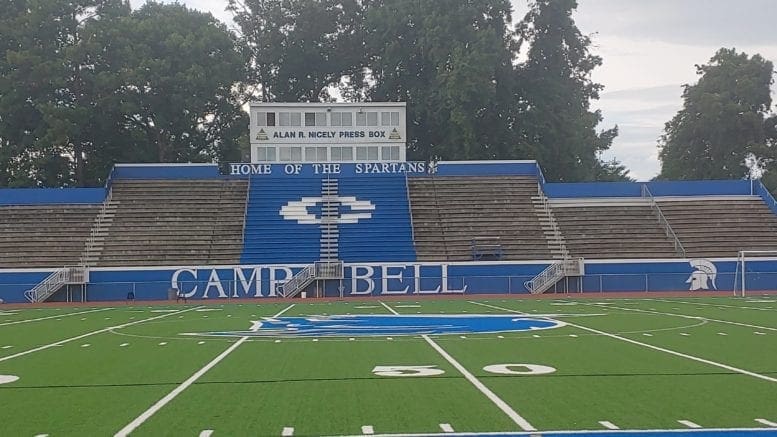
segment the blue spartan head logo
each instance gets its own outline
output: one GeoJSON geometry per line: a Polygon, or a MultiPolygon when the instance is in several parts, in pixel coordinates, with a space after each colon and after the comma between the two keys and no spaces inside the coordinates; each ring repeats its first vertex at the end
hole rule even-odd
{"type": "Polygon", "coordinates": [[[555,328],[565,325],[560,321],[511,315],[334,315],[326,316],[292,317],[264,318],[260,321],[254,321],[251,329],[243,331],[227,331],[196,333],[186,333],[182,335],[196,335],[226,337],[280,337],[365,336],[443,334],[458,334],[512,332],[555,328]]]}

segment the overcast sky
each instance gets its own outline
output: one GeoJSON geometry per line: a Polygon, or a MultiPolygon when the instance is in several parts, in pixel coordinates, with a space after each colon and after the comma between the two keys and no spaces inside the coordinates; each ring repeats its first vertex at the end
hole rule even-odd
{"type": "MultiPolygon", "coordinates": [[[[695,65],[706,63],[719,47],[733,47],[750,55],[758,53],[777,64],[777,0],[578,0],[579,6],[574,18],[583,33],[592,35],[594,46],[592,51],[603,58],[604,64],[594,72],[593,79],[606,87],[600,99],[594,106],[601,109],[605,118],[602,128],[618,124],[621,133],[605,158],[615,157],[624,163],[638,180],[648,180],[660,171],[656,144],[665,124],[681,108],[681,85],[696,82],[695,65]]],[[[218,18],[229,21],[229,14],[224,10],[227,0],[180,0],[191,7],[211,12],[218,18]]],[[[527,0],[511,0],[514,8],[513,21],[518,22],[528,9],[527,0]]],[[[129,0],[134,8],[142,5],[145,0],[129,0]]]]}

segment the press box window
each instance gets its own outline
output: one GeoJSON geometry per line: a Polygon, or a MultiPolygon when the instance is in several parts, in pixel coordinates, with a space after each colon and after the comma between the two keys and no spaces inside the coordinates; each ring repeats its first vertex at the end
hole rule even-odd
{"type": "Polygon", "coordinates": [[[276,161],[276,151],[275,147],[257,147],[257,161],[276,161]]]}
{"type": "Polygon", "coordinates": [[[399,112],[391,112],[385,111],[387,112],[381,112],[381,126],[399,126],[399,112]]]}
{"type": "Polygon", "coordinates": [[[327,147],[305,147],[305,161],[314,162],[320,162],[327,161],[327,147]]]}
{"type": "Polygon", "coordinates": [[[378,161],[378,146],[356,146],[356,161],[378,161]]]}
{"type": "Polygon", "coordinates": [[[301,147],[279,147],[279,161],[284,162],[298,161],[302,161],[302,152],[301,147]]]}
{"type": "Polygon", "coordinates": [[[305,112],[305,126],[326,126],[326,112],[305,112]]]}
{"type": "Polygon", "coordinates": [[[331,147],[331,161],[339,162],[340,161],[353,161],[353,147],[331,147]]]}
{"type": "Polygon", "coordinates": [[[352,126],[353,122],[352,123],[353,114],[349,112],[331,112],[331,126],[352,126]]]}
{"type": "Polygon", "coordinates": [[[275,126],[275,112],[269,112],[268,113],[262,112],[257,112],[256,114],[257,126],[263,127],[266,126],[275,126]]]}
{"type": "Polygon", "coordinates": [[[381,149],[381,159],[384,161],[399,161],[399,146],[382,146],[381,149]]]}
{"type": "Polygon", "coordinates": [[[301,118],[301,114],[299,113],[279,112],[279,126],[300,126],[301,118]]]}

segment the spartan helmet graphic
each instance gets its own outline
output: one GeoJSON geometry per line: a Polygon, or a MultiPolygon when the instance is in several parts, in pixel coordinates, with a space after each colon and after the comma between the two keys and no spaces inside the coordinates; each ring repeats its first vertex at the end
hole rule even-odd
{"type": "Polygon", "coordinates": [[[717,289],[715,281],[717,273],[717,269],[713,263],[706,259],[693,259],[688,263],[695,269],[685,282],[690,284],[690,291],[703,290],[708,290],[710,280],[713,289],[717,289]]]}

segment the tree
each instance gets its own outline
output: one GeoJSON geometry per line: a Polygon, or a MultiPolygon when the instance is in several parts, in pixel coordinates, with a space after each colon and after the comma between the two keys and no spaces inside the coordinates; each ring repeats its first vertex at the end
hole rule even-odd
{"type": "Polygon", "coordinates": [[[572,13],[577,7],[577,0],[537,0],[531,6],[529,11],[518,26],[521,47],[528,43],[527,60],[520,67],[518,73],[520,90],[519,95],[523,100],[523,109],[518,127],[521,131],[522,140],[534,153],[549,180],[570,181],[593,180],[608,169],[597,157],[601,152],[608,149],[617,135],[617,127],[597,132],[597,125],[603,120],[600,111],[590,110],[590,102],[598,98],[603,86],[591,81],[591,71],[602,63],[601,58],[590,53],[590,38],[581,34],[572,17],[572,13]]]}
{"type": "Polygon", "coordinates": [[[0,185],[21,186],[37,185],[56,186],[85,183],[83,175],[85,154],[90,143],[88,126],[89,112],[88,91],[84,85],[84,77],[99,68],[91,60],[77,56],[77,48],[89,38],[86,27],[93,23],[129,13],[129,6],[120,0],[83,0],[64,2],[52,0],[5,2],[0,9],[0,127],[0,185]]]}
{"type": "Polygon", "coordinates": [[[374,101],[407,101],[407,130],[410,159],[486,159],[519,157],[523,151],[517,151],[511,133],[515,120],[513,105],[513,64],[512,36],[509,29],[511,8],[508,0],[445,0],[429,1],[403,0],[375,0],[368,4],[365,24],[368,53],[368,68],[372,80],[368,95],[374,101]]]}
{"type": "Polygon", "coordinates": [[[239,107],[234,90],[235,84],[243,78],[244,63],[236,49],[235,40],[222,24],[210,15],[175,4],[146,3],[142,8],[115,23],[113,32],[103,46],[112,45],[111,73],[105,75],[97,85],[101,90],[97,104],[105,111],[115,111],[114,117],[120,121],[118,134],[133,139],[134,146],[131,150],[113,151],[112,156],[138,162],[201,162],[229,156],[239,158],[237,140],[247,123],[239,107]]]}
{"type": "Polygon", "coordinates": [[[759,158],[774,159],[774,143],[769,141],[771,125],[764,119],[771,106],[770,86],[773,82],[773,64],[759,55],[749,56],[734,49],[721,48],[710,60],[708,64],[697,66],[697,73],[700,77],[696,84],[683,86],[683,107],[672,120],[665,124],[665,132],[659,141],[659,157],[662,163],[661,179],[725,179],[745,177],[748,173],[744,160],[750,153],[759,158]]]}
{"type": "Polygon", "coordinates": [[[239,140],[246,130],[247,120],[235,97],[233,86],[244,77],[244,61],[237,50],[234,36],[210,15],[189,10],[182,6],[150,3],[132,13],[125,0],[85,0],[66,2],[54,0],[29,0],[0,6],[0,43],[3,55],[0,61],[0,185],[23,186],[45,186],[92,185],[104,179],[114,162],[178,162],[240,159],[239,140]]]}
{"type": "Polygon", "coordinates": [[[342,92],[349,94],[362,86],[364,50],[361,30],[363,11],[362,2],[357,0],[229,0],[228,9],[234,14],[233,18],[240,30],[241,42],[249,54],[249,62],[246,97],[266,101],[331,101],[330,89],[343,87],[342,92]]]}

